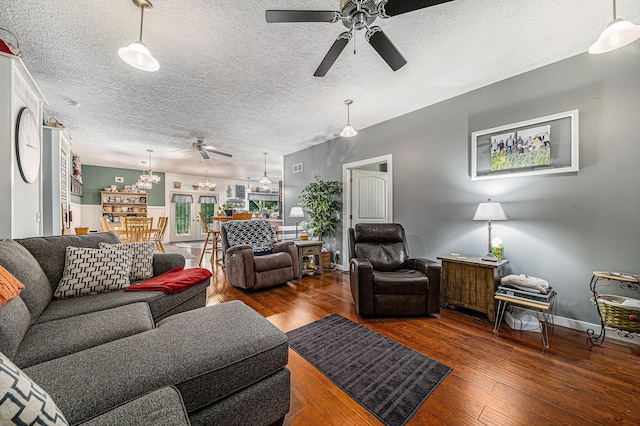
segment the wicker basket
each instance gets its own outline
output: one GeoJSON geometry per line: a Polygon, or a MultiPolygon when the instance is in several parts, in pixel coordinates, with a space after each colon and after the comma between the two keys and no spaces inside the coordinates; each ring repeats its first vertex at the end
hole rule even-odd
{"type": "Polygon", "coordinates": [[[630,332],[640,332],[640,307],[622,305],[623,302],[630,300],[640,302],[638,300],[622,296],[602,294],[597,296],[597,303],[604,323],[613,327],[630,332]]]}

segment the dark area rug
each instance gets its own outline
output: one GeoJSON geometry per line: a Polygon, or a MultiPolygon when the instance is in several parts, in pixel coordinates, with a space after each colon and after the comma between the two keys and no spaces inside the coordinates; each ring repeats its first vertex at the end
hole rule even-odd
{"type": "Polygon", "coordinates": [[[339,387],[383,422],[390,426],[404,425],[437,386],[452,369],[447,366],[361,325],[351,321],[337,314],[332,314],[319,320],[288,332],[290,347],[312,364],[339,387]]]}

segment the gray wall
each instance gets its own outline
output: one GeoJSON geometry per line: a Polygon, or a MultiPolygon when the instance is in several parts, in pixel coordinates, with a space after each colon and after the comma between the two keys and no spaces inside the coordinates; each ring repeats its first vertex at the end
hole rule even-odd
{"type": "MultiPolygon", "coordinates": [[[[639,273],[640,252],[640,189],[638,171],[640,155],[640,47],[637,43],[624,49],[603,55],[583,54],[492,85],[365,129],[352,139],[338,139],[286,156],[284,160],[285,204],[291,206],[302,188],[318,173],[325,179],[342,179],[342,164],[393,153],[394,197],[394,220],[406,227],[411,256],[433,258],[451,252],[473,255],[484,255],[487,242],[486,223],[471,221],[477,205],[489,198],[501,202],[510,220],[494,223],[493,235],[503,238],[506,256],[510,261],[510,271],[545,278],[558,292],[558,315],[593,323],[598,322],[596,310],[589,300],[589,281],[593,270],[616,270],[639,273]],[[580,146],[580,172],[572,174],[470,181],[470,132],[579,108],[580,146]],[[304,161],[304,173],[292,174],[291,165],[304,161]]],[[[341,246],[341,234],[332,245],[341,246]]]]}

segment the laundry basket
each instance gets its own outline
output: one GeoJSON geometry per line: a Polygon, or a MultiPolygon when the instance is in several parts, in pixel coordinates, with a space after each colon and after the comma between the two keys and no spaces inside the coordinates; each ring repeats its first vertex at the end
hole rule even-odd
{"type": "Polygon", "coordinates": [[[619,329],[631,332],[640,332],[640,300],[617,295],[602,294],[597,296],[596,301],[601,314],[603,323],[619,329]],[[629,302],[633,302],[633,305],[629,305],[629,302]]]}

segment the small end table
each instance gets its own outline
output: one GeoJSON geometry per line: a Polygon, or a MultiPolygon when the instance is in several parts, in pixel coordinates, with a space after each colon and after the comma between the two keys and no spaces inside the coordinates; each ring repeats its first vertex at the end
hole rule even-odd
{"type": "Polygon", "coordinates": [[[299,280],[303,274],[312,273],[316,273],[323,274],[323,264],[322,253],[323,241],[305,240],[297,240],[293,242],[297,246],[298,253],[300,272],[298,278],[299,280]],[[317,256],[317,262],[316,264],[318,269],[309,268],[303,269],[303,256],[317,256]]]}

